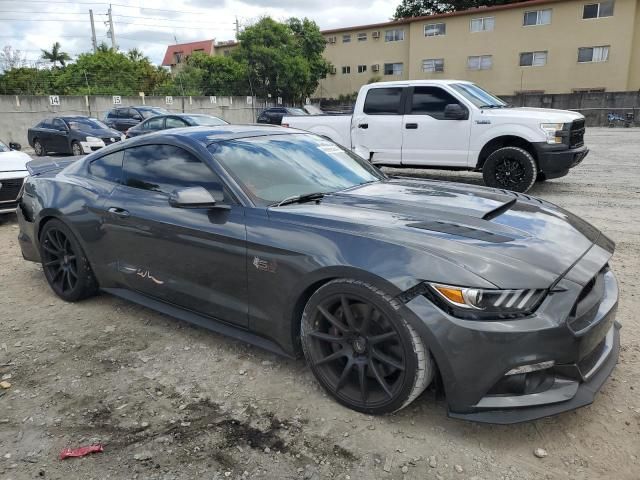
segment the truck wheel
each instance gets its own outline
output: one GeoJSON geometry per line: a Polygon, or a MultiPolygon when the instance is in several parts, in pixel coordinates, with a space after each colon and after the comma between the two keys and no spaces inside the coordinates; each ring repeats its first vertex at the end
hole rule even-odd
{"type": "Polygon", "coordinates": [[[34,145],[34,150],[37,156],[42,156],[46,155],[46,152],[44,148],[39,139],[35,139],[34,142],[33,147],[34,145]]]}
{"type": "Polygon", "coordinates": [[[490,187],[497,188],[506,189],[518,192],[526,192],[532,187],[536,180],[538,171],[536,162],[532,155],[524,149],[513,146],[507,146],[494,151],[486,160],[483,167],[483,178],[486,185],[490,187]]]}

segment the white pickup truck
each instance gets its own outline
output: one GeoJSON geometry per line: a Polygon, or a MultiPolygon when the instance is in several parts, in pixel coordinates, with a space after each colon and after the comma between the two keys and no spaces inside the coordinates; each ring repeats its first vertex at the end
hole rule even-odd
{"type": "Polygon", "coordinates": [[[454,80],[417,80],[413,81],[385,82],[365,85],[359,91],[353,115],[324,115],[284,117],[281,125],[316,133],[326,137],[380,166],[413,167],[478,171],[483,173],[485,185],[521,192],[527,191],[535,182],[564,176],[589,153],[583,141],[585,120],[580,113],[562,110],[513,107],[473,83],[454,80]]]}

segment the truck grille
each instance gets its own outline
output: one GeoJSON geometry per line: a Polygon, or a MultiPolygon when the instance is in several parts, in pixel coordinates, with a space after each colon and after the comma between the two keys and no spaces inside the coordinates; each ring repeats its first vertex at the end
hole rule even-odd
{"type": "Polygon", "coordinates": [[[569,136],[569,144],[570,148],[575,148],[580,147],[584,145],[585,122],[584,118],[579,120],[576,120],[572,123],[569,136]]]}
{"type": "Polygon", "coordinates": [[[22,178],[15,179],[0,179],[0,203],[7,202],[15,202],[23,183],[24,179],[22,178]]]}
{"type": "Polygon", "coordinates": [[[568,323],[572,331],[576,333],[582,331],[591,325],[595,319],[601,302],[604,296],[605,279],[605,275],[609,268],[607,265],[595,276],[588,282],[582,290],[571,312],[568,323]]]}

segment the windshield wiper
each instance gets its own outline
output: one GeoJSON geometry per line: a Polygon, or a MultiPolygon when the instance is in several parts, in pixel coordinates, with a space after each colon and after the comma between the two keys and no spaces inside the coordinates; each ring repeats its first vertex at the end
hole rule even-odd
{"type": "Polygon", "coordinates": [[[300,195],[296,195],[288,197],[277,203],[270,205],[272,207],[278,207],[294,203],[302,203],[323,198],[327,194],[322,192],[316,192],[300,195]]]}

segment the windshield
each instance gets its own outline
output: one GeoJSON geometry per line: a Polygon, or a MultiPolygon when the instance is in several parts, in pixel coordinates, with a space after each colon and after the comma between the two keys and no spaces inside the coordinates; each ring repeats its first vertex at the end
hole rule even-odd
{"type": "Polygon", "coordinates": [[[99,130],[108,129],[110,128],[100,121],[96,119],[90,118],[69,118],[65,120],[71,130],[82,130],[84,131],[89,130],[99,130]]]}
{"type": "Polygon", "coordinates": [[[1,141],[0,142],[0,153],[6,152],[10,151],[9,147],[1,141]]]}
{"type": "Polygon", "coordinates": [[[154,108],[152,109],[141,109],[140,112],[145,119],[148,118],[158,115],[163,115],[171,113],[167,110],[163,108],[154,108]]]}
{"type": "Polygon", "coordinates": [[[229,123],[219,118],[214,116],[204,115],[195,115],[191,116],[184,116],[188,121],[194,125],[203,126],[212,126],[225,125],[229,123]]]}
{"type": "Polygon", "coordinates": [[[305,111],[299,108],[289,108],[288,111],[288,115],[294,116],[307,115],[309,115],[305,111]]]}
{"type": "Polygon", "coordinates": [[[293,196],[320,192],[329,193],[385,178],[382,173],[358,156],[319,136],[308,134],[289,134],[264,136],[225,141],[210,145],[209,149],[222,166],[230,173],[257,205],[268,206],[293,196]]]}
{"type": "Polygon", "coordinates": [[[451,87],[470,101],[476,106],[480,108],[486,107],[491,108],[497,108],[506,107],[508,104],[497,97],[474,84],[458,83],[460,84],[451,84],[451,87]]]}

